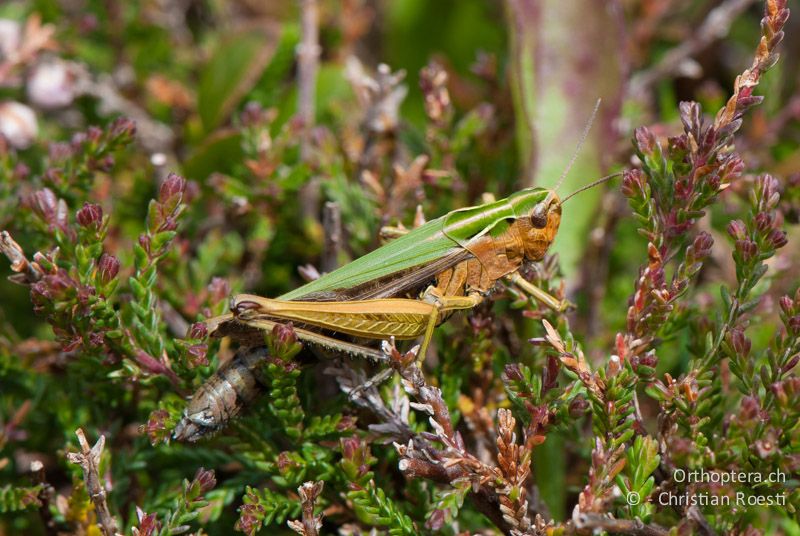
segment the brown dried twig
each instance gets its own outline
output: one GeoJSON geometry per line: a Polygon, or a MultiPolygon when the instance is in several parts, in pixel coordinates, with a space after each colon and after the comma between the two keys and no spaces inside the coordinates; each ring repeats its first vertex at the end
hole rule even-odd
{"type": "Polygon", "coordinates": [[[98,524],[105,536],[114,536],[118,535],[117,523],[109,509],[106,498],[106,493],[99,474],[100,460],[105,443],[105,437],[101,435],[93,447],[90,447],[83,430],[79,428],[76,432],[82,452],[78,453],[67,453],[67,459],[72,463],[80,465],[83,471],[87,491],[94,505],[98,520],[98,524]]]}
{"type": "Polygon", "coordinates": [[[490,519],[504,533],[517,535],[538,534],[546,525],[538,514],[531,523],[525,485],[530,475],[530,445],[517,445],[514,430],[517,424],[507,409],[499,412],[498,467],[486,464],[469,452],[460,433],[454,429],[448,408],[438,387],[428,385],[416,359],[416,348],[404,354],[400,353],[392,343],[384,342],[383,350],[390,359],[392,366],[400,375],[406,392],[418,400],[413,407],[429,414],[434,434],[422,434],[422,438],[415,436],[405,444],[394,443],[401,458],[399,469],[409,478],[421,477],[456,487],[468,482],[472,491],[471,498],[476,508],[490,519]],[[441,448],[435,447],[431,441],[443,444],[441,448]]]}
{"type": "Polygon", "coordinates": [[[582,533],[585,531],[607,531],[619,534],[627,534],[637,536],[666,536],[669,532],[665,529],[657,525],[647,524],[638,519],[634,520],[627,520],[617,519],[603,515],[590,513],[579,513],[572,518],[573,527],[582,533]]]}

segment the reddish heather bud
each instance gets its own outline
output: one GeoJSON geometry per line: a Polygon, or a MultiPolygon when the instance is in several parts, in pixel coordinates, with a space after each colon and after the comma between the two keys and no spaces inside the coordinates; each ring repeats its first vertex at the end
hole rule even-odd
{"type": "Polygon", "coordinates": [[[271,336],[267,340],[270,350],[272,356],[284,362],[288,362],[302,349],[302,345],[298,341],[291,322],[284,324],[276,324],[272,331],[271,336]]]}
{"type": "Polygon", "coordinates": [[[788,316],[792,315],[794,306],[792,299],[788,296],[784,295],[779,300],[780,307],[784,314],[788,316]]]}
{"type": "Polygon", "coordinates": [[[516,363],[511,364],[507,364],[504,369],[505,378],[509,381],[522,381],[524,378],[520,366],[516,363]]]}
{"type": "Polygon", "coordinates": [[[91,165],[93,169],[99,171],[104,172],[108,172],[112,170],[115,164],[115,158],[111,155],[105,155],[101,160],[92,162],[91,165]]]}
{"type": "Polygon", "coordinates": [[[193,367],[204,366],[208,365],[207,353],[208,347],[204,344],[195,344],[197,345],[192,345],[187,348],[187,353],[189,358],[190,364],[193,367]]]}
{"type": "Polygon", "coordinates": [[[90,126],[87,130],[86,137],[91,144],[96,145],[101,141],[103,134],[103,130],[95,126],[90,126]]]}
{"type": "Polygon", "coordinates": [[[700,106],[697,102],[689,101],[684,101],[679,103],[679,114],[684,127],[685,132],[689,133],[690,132],[694,133],[700,130],[701,122],[701,115],[700,106]]]}
{"type": "Polygon", "coordinates": [[[757,399],[751,396],[747,396],[742,399],[741,404],[740,415],[743,420],[753,420],[759,415],[760,411],[760,405],[757,399]]]}
{"type": "Polygon", "coordinates": [[[585,414],[589,407],[589,403],[586,399],[581,396],[577,396],[570,402],[568,411],[570,416],[574,418],[579,418],[585,414]]]}
{"type": "Polygon", "coordinates": [[[644,355],[639,358],[639,365],[648,366],[646,367],[655,368],[658,364],[658,359],[654,351],[650,351],[644,355]]]}
{"type": "Polygon", "coordinates": [[[773,393],[775,397],[778,401],[780,405],[785,407],[788,403],[788,397],[786,391],[785,391],[783,382],[775,382],[770,385],[770,389],[773,393]]]}
{"type": "Polygon", "coordinates": [[[729,183],[739,177],[743,171],[745,167],[743,160],[739,156],[735,154],[729,155],[722,168],[721,173],[724,182],[729,183]]]}
{"type": "Polygon", "coordinates": [[[91,332],[89,335],[89,342],[90,346],[97,348],[103,346],[105,339],[104,335],[100,333],[96,332],[91,332]]]}
{"type": "Polygon", "coordinates": [[[51,162],[61,162],[66,160],[73,156],[74,153],[71,145],[65,142],[53,142],[48,145],[48,155],[51,162]]]}
{"type": "Polygon", "coordinates": [[[111,124],[110,131],[112,137],[124,139],[125,141],[132,140],[136,132],[136,126],[134,121],[125,117],[119,117],[111,124]]]}
{"type": "Polygon", "coordinates": [[[757,214],[755,218],[756,227],[761,233],[765,233],[773,227],[774,221],[774,215],[769,212],[764,212],[762,211],[757,214]]]}
{"type": "Polygon", "coordinates": [[[140,246],[146,251],[148,255],[151,253],[151,240],[148,235],[143,233],[139,235],[138,241],[140,246]]]}
{"type": "Polygon", "coordinates": [[[774,249],[780,248],[786,245],[788,241],[786,234],[783,230],[773,229],[769,234],[767,238],[768,241],[774,249]]]}
{"type": "Polygon", "coordinates": [[[83,207],[76,213],[76,219],[79,225],[85,228],[90,228],[98,229],[101,224],[103,216],[103,211],[101,206],[96,204],[84,203],[83,207]]]}
{"type": "Polygon", "coordinates": [[[169,436],[169,432],[167,429],[167,421],[169,418],[169,412],[163,409],[159,409],[152,411],[147,422],[143,427],[143,431],[145,432],[153,445],[154,445],[164,440],[169,436]]]}
{"type": "Polygon", "coordinates": [[[743,330],[739,327],[731,329],[730,335],[731,343],[735,352],[741,356],[744,357],[748,356],[751,349],[751,342],[745,335],[743,330]]]}
{"type": "Polygon", "coordinates": [[[260,103],[251,101],[246,104],[240,116],[242,126],[249,127],[257,126],[264,118],[264,110],[260,103]]]}
{"type": "Polygon", "coordinates": [[[695,258],[704,258],[709,254],[714,243],[712,236],[708,232],[702,231],[694,238],[693,247],[695,258]]]}
{"type": "Polygon", "coordinates": [[[763,175],[759,181],[761,188],[761,198],[763,201],[766,209],[771,209],[776,206],[780,198],[778,181],[770,175],[763,175]]]}
{"type": "MultiPolygon", "coordinates": [[[[265,510],[264,506],[256,502],[244,504],[239,508],[239,518],[235,525],[235,529],[246,534],[254,534],[261,529],[265,514],[265,510]]],[[[257,501],[257,498],[253,498],[252,501],[257,501]]]]}
{"type": "Polygon", "coordinates": [[[284,324],[278,323],[273,329],[273,334],[277,343],[283,346],[292,344],[296,342],[297,338],[291,323],[284,324]]]}
{"type": "Polygon", "coordinates": [[[448,517],[448,512],[443,509],[436,509],[431,512],[429,516],[425,523],[426,528],[432,531],[440,531],[443,527],[448,517]]]}
{"type": "Polygon", "coordinates": [[[656,143],[655,137],[650,130],[645,127],[637,127],[634,132],[634,136],[637,148],[642,154],[648,154],[652,153],[655,147],[656,143]]]}
{"type": "Polygon", "coordinates": [[[103,284],[107,284],[113,280],[118,274],[120,267],[120,261],[115,256],[103,253],[98,262],[98,273],[103,284]]]}
{"type": "Polygon", "coordinates": [[[758,251],[757,244],[749,239],[744,240],[737,240],[735,244],[736,248],[740,253],[744,261],[748,262],[753,259],[756,255],[758,251]]]}
{"type": "Polygon", "coordinates": [[[721,183],[721,179],[718,173],[714,173],[706,178],[705,182],[708,189],[712,192],[717,192],[719,189],[721,183]]]}
{"type": "Polygon", "coordinates": [[[44,178],[46,182],[51,184],[58,185],[63,185],[65,181],[64,182],[64,178],[63,171],[59,168],[52,168],[52,167],[45,170],[44,174],[44,178]]]}
{"type": "Polygon", "coordinates": [[[199,490],[201,495],[211,491],[217,484],[214,471],[200,467],[197,471],[193,480],[193,485],[195,484],[199,486],[199,490]]]}
{"type": "Polygon", "coordinates": [[[185,190],[186,186],[186,181],[183,177],[171,172],[161,185],[159,193],[159,200],[161,203],[165,203],[173,198],[177,196],[181,196],[185,190]]]}
{"type": "Polygon", "coordinates": [[[58,205],[58,201],[53,191],[48,188],[44,188],[35,192],[27,198],[27,203],[34,212],[44,221],[50,223],[54,223],[58,205]]]}
{"type": "Polygon", "coordinates": [[[356,424],[356,418],[348,415],[344,415],[335,427],[338,432],[343,432],[355,430],[356,424]]]}
{"type": "Polygon", "coordinates": [[[70,141],[70,145],[73,152],[77,153],[81,151],[83,145],[87,139],[87,135],[82,132],[78,132],[73,135],[70,141]]]}
{"type": "Polygon", "coordinates": [[[800,361],[800,354],[796,354],[782,367],[782,371],[784,374],[792,370],[800,361]]]}
{"type": "Polygon", "coordinates": [[[190,327],[188,335],[190,339],[206,339],[208,332],[208,328],[204,322],[194,322],[190,327]]]}
{"type": "Polygon", "coordinates": [[[800,332],[800,315],[795,315],[789,319],[787,325],[788,329],[795,333],[800,332]]]}
{"type": "Polygon", "coordinates": [[[746,234],[747,232],[745,224],[740,220],[733,220],[728,224],[727,229],[728,234],[733,238],[737,240],[742,240],[746,238],[746,234]]]}
{"type": "MultiPolygon", "coordinates": [[[[134,529],[139,536],[153,536],[159,533],[162,526],[159,521],[156,513],[152,513],[148,514],[143,511],[137,506],[137,515],[139,523],[137,528],[134,529]]],[[[151,436],[151,443],[155,445],[159,441],[154,441],[151,436]]]]}
{"type": "Polygon", "coordinates": [[[25,164],[19,161],[14,168],[12,176],[14,180],[20,182],[25,181],[29,177],[30,173],[30,168],[25,164]]]}
{"type": "Polygon", "coordinates": [[[640,196],[642,191],[642,186],[645,182],[643,171],[636,169],[626,170],[623,172],[622,187],[622,194],[629,198],[634,198],[640,196]]]}

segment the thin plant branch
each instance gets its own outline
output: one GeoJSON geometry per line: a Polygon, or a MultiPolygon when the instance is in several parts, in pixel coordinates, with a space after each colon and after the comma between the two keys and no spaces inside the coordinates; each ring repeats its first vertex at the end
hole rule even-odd
{"type": "Polygon", "coordinates": [[[667,77],[681,72],[688,61],[715,41],[726,36],[735,20],[756,1],[754,0],[727,0],[717,7],[711,10],[693,35],[676,47],[672,49],[654,66],[635,75],[632,79],[630,85],[631,94],[635,96],[643,95],[649,88],[659,81],[667,77]]]}
{"type": "Polygon", "coordinates": [[[657,525],[651,524],[646,524],[640,520],[623,520],[599,514],[589,513],[580,513],[572,517],[572,521],[574,528],[582,532],[590,530],[594,532],[607,531],[619,534],[625,534],[637,536],[666,536],[669,532],[665,529],[657,525]]]}
{"type": "Polygon", "coordinates": [[[100,461],[105,443],[105,437],[101,435],[95,445],[90,447],[83,430],[79,428],[76,432],[81,448],[81,453],[68,453],[67,458],[70,462],[80,465],[83,471],[86,488],[91,500],[94,504],[99,526],[105,536],[115,536],[119,534],[116,520],[109,510],[106,494],[99,472],[100,461]]]}
{"type": "Polygon", "coordinates": [[[323,272],[330,272],[338,268],[343,239],[341,215],[341,209],[338,203],[334,202],[326,202],[323,209],[323,219],[324,237],[321,267],[323,272]]]}

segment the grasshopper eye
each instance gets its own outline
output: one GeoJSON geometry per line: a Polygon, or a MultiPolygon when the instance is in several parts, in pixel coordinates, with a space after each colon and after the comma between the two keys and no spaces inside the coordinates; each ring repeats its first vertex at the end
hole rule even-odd
{"type": "Polygon", "coordinates": [[[534,228],[542,229],[546,227],[547,223],[547,205],[543,203],[539,203],[534,207],[530,217],[531,223],[534,228]]]}

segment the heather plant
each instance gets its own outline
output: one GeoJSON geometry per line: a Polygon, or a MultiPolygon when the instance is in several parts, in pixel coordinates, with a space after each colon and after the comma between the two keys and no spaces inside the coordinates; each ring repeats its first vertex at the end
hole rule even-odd
{"type": "Polygon", "coordinates": [[[44,0],[0,5],[0,250],[8,260],[0,272],[0,534],[478,534],[797,534],[800,472],[800,299],[797,230],[800,194],[796,28],[785,0],[701,2],[534,2],[320,1],[269,3],[160,2],[119,5],[44,0]],[[565,201],[556,243],[543,261],[524,266],[519,279],[499,280],[481,303],[439,325],[426,357],[412,341],[382,340],[367,357],[307,344],[302,323],[254,331],[220,321],[239,291],[275,297],[351,261],[431,218],[533,185],[560,186],[560,198],[608,173],[619,175],[565,201]],[[213,434],[187,426],[187,410],[208,400],[213,434]],[[563,311],[545,307],[523,291],[531,283],[570,305],[563,311]],[[602,99],[595,123],[574,156],[597,98],[602,99]]]}

